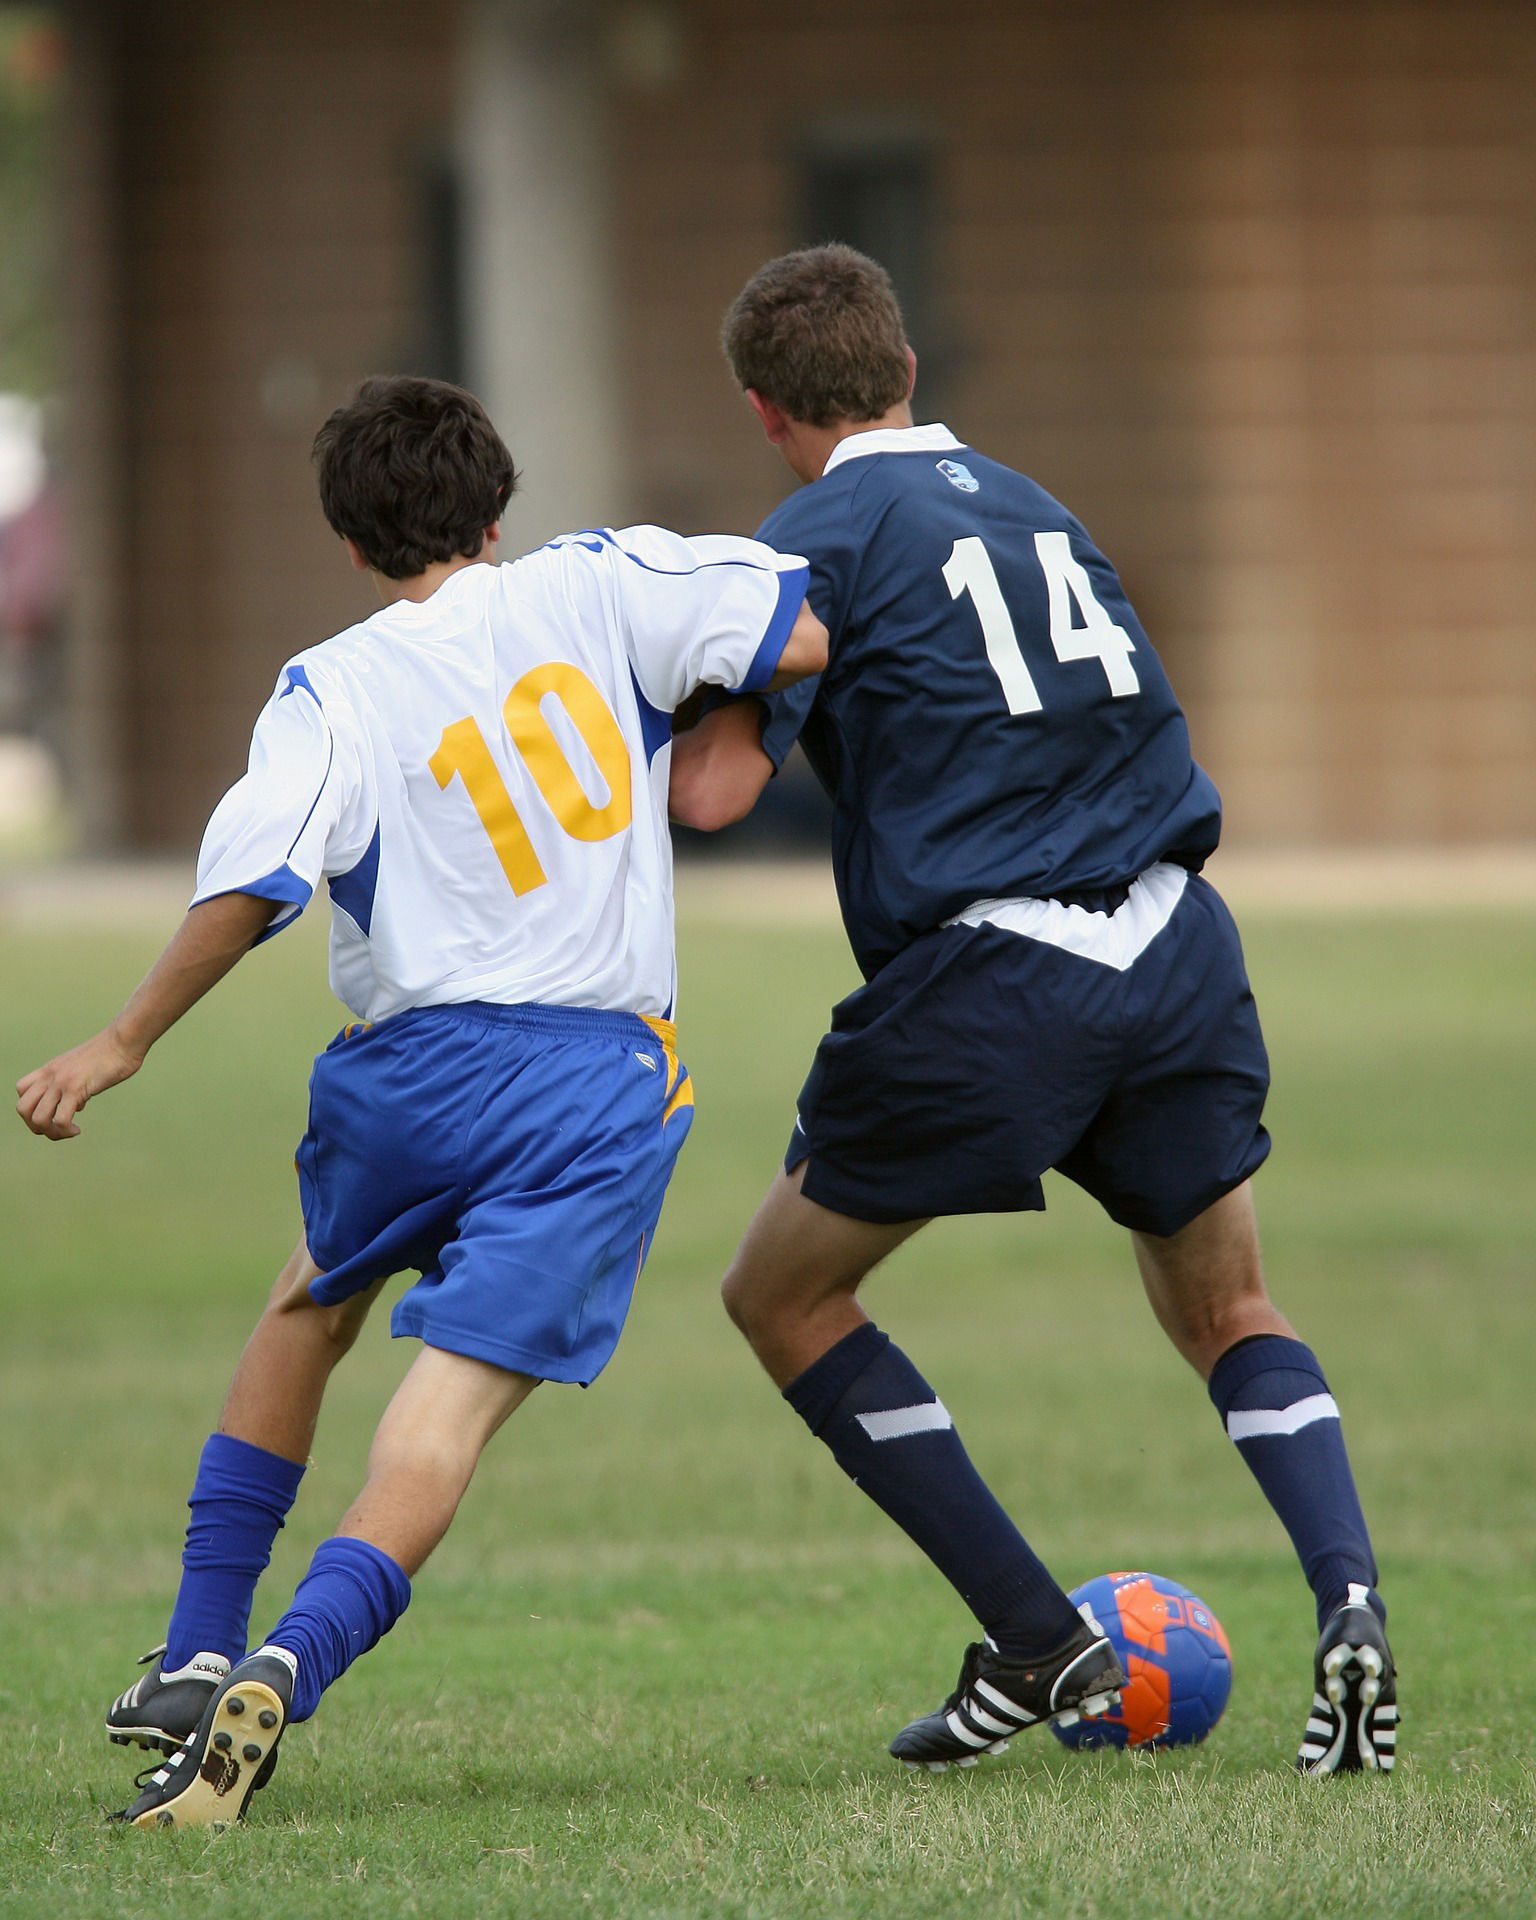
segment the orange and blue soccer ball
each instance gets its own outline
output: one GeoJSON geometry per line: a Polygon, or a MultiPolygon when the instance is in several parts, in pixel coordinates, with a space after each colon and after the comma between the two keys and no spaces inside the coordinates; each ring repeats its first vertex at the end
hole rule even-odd
{"type": "Polygon", "coordinates": [[[1072,1748],[1157,1748],[1202,1742],[1218,1722],[1229,1700],[1232,1678],[1231,1652],[1226,1634],[1213,1612],[1191,1590],[1168,1578],[1142,1571],[1112,1573],[1087,1582],[1070,1595],[1075,1606],[1086,1602],[1115,1647],[1128,1679],[1119,1706],[1107,1715],[1051,1728],[1062,1742],[1072,1748]]]}

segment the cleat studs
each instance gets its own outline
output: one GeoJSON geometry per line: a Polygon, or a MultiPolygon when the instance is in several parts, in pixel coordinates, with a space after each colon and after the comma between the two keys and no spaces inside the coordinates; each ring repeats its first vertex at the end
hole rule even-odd
{"type": "Polygon", "coordinates": [[[232,1739],[228,1731],[221,1730],[214,1735],[213,1744],[216,1749],[222,1752],[228,1752],[232,1745],[232,1739]]]}
{"type": "Polygon", "coordinates": [[[926,1763],[927,1770],[931,1773],[940,1774],[948,1770],[949,1762],[941,1760],[933,1760],[926,1763]]]}
{"type": "Polygon", "coordinates": [[[277,1724],[277,1714],[269,1709],[265,1709],[258,1715],[259,1723],[263,1729],[269,1730],[277,1724]]]}
{"type": "Polygon", "coordinates": [[[901,1763],[906,1770],[913,1772],[920,1772],[921,1768],[919,1763],[910,1759],[903,1759],[901,1763]]]}
{"type": "Polygon", "coordinates": [[[1007,1749],[1007,1740],[1003,1739],[994,1742],[984,1749],[986,1753],[997,1755],[1005,1753],[1007,1749]]]}
{"type": "Polygon", "coordinates": [[[979,1755],[970,1755],[958,1759],[954,1764],[961,1769],[975,1768],[979,1763],[979,1755]]]}
{"type": "Polygon", "coordinates": [[[253,1763],[262,1759],[262,1748],[254,1742],[247,1742],[242,1748],[242,1757],[249,1763],[253,1763]]]}
{"type": "Polygon", "coordinates": [[[1091,1702],[1083,1701],[1081,1712],[1074,1710],[1068,1710],[1056,1715],[1053,1724],[1058,1727],[1066,1728],[1077,1725],[1084,1714],[1091,1715],[1101,1710],[1094,1707],[1091,1702]]]}
{"type": "Polygon", "coordinates": [[[232,1715],[241,1715],[245,1709],[245,1703],[242,1696],[237,1695],[229,1695],[224,1702],[225,1710],[232,1715]]]}

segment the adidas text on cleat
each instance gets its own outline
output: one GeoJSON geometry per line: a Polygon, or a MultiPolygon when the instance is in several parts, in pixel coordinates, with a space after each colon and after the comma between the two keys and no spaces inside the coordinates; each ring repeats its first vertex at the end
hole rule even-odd
{"type": "Polygon", "coordinates": [[[1391,1772],[1395,1763],[1398,1720],[1395,1665],[1380,1620],[1368,1601],[1368,1588],[1351,1584],[1348,1598],[1327,1621],[1316,1651],[1314,1701],[1295,1764],[1309,1777],[1343,1772],[1391,1772]]]}
{"type": "Polygon", "coordinates": [[[114,1744],[134,1744],[170,1755],[185,1741],[197,1725],[212,1693],[231,1670],[229,1661],[222,1655],[206,1652],[198,1654],[183,1666],[168,1672],[163,1667],[164,1644],[145,1654],[138,1664],[154,1668],[116,1699],[106,1715],[105,1729],[114,1744]]]}
{"type": "Polygon", "coordinates": [[[250,1796],[270,1779],[291,1701],[294,1672],[288,1661],[274,1652],[257,1651],[234,1667],[209,1701],[194,1732],[161,1767],[141,1779],[141,1790],[135,1800],[112,1819],[143,1828],[224,1827],[242,1818],[250,1796]]]}
{"type": "Polygon", "coordinates": [[[989,1640],[968,1646],[956,1689],[938,1710],[909,1724],[891,1743],[889,1751],[910,1767],[940,1772],[950,1764],[970,1767],[985,1753],[1001,1753],[1012,1736],[1029,1725],[1053,1718],[1068,1721],[1101,1715],[1113,1709],[1127,1680],[1114,1649],[1087,1607],[1083,1607],[1084,1624],[1065,1644],[1032,1663],[1005,1661],[989,1640]]]}

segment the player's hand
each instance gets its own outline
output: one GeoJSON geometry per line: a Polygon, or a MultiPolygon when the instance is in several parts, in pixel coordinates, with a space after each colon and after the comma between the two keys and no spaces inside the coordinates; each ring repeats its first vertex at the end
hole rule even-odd
{"type": "Polygon", "coordinates": [[[34,1134],[56,1141],[79,1136],[76,1117],[92,1096],[120,1083],[135,1074],[144,1059],[126,1047],[111,1026],[95,1036],[29,1073],[17,1082],[17,1113],[34,1134]]]}

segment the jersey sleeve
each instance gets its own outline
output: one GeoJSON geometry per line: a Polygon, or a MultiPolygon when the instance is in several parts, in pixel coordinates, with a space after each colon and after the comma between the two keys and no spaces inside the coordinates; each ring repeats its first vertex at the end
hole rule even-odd
{"type": "Polygon", "coordinates": [[[765,688],[775,672],[806,593],[807,567],[797,555],[779,553],[750,538],[714,535],[685,538],[655,526],[637,526],[602,535],[604,558],[614,582],[627,653],[646,699],[669,713],[701,683],[749,694],[765,688]]]}
{"type": "MultiPolygon", "coordinates": [[[[757,538],[773,548],[792,548],[806,556],[809,569],[808,597],[813,611],[826,626],[834,649],[851,607],[864,542],[855,531],[851,494],[846,486],[811,483],[788,497],[760,526],[757,538]]],[[[822,678],[816,676],[774,693],[760,695],[763,710],[762,745],[777,773],[797,742],[814,706],[822,678]]]]}
{"type": "Polygon", "coordinates": [[[776,772],[780,770],[803,729],[813,706],[821,683],[819,674],[775,693],[758,696],[763,712],[761,743],[776,772]]]}
{"type": "Polygon", "coordinates": [[[338,832],[360,785],[357,757],[338,733],[302,665],[288,665],[255,726],[247,772],[222,798],[206,827],[199,855],[194,905],[224,893],[240,892],[279,902],[279,910],[261,937],[266,939],[299,916],[328,867],[335,871],[338,832]]]}

